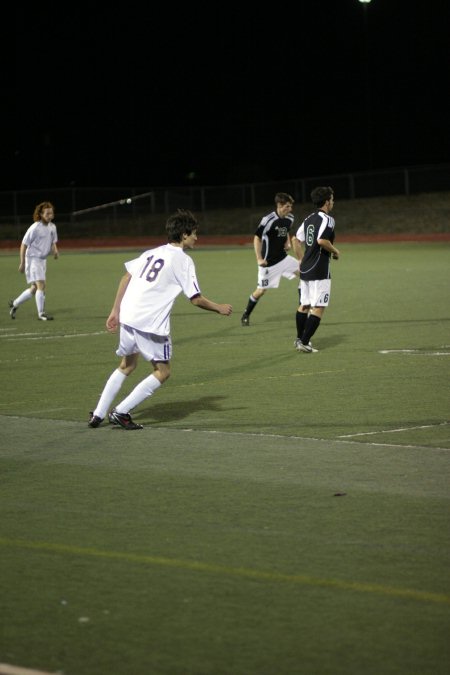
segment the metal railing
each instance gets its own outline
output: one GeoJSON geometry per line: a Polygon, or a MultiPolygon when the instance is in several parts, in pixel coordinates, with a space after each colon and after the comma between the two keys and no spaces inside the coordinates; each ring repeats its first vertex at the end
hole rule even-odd
{"type": "Polygon", "coordinates": [[[270,182],[215,186],[136,187],[105,187],[85,188],[73,186],[67,188],[45,189],[0,192],[0,238],[17,237],[29,226],[35,205],[41,201],[48,200],[55,204],[58,223],[78,227],[80,237],[85,229],[92,233],[92,224],[101,224],[101,231],[112,231],[126,223],[133,223],[133,229],[143,228],[151,216],[170,213],[177,208],[187,208],[199,214],[221,210],[266,208],[272,204],[275,193],[279,191],[289,192],[299,204],[309,202],[310,191],[317,185],[332,185],[339,201],[401,195],[450,191],[450,164],[404,167],[359,173],[335,174],[270,182]]]}

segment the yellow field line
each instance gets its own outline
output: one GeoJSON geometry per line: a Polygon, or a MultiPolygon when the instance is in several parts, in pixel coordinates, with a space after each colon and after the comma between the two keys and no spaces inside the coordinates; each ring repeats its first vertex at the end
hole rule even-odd
{"type": "Polygon", "coordinates": [[[126,561],[126,562],[203,572],[214,574],[252,579],[271,582],[281,582],[316,587],[323,587],[389,596],[440,604],[450,604],[450,595],[410,589],[404,589],[375,584],[316,578],[304,575],[294,575],[244,568],[236,568],[195,561],[112,551],[107,551],[46,542],[33,542],[0,538],[0,546],[21,548],[67,554],[126,561]]]}
{"type": "Polygon", "coordinates": [[[31,669],[13,665],[0,663],[0,675],[53,675],[50,673],[39,670],[31,669]]]}

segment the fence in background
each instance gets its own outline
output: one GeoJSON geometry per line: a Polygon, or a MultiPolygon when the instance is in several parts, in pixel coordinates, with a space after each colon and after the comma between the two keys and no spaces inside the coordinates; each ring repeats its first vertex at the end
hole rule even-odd
{"type": "Polygon", "coordinates": [[[84,188],[78,187],[0,192],[0,238],[16,238],[22,235],[25,227],[29,227],[34,207],[40,201],[51,200],[56,206],[58,226],[64,224],[80,236],[93,233],[93,228],[99,225],[102,232],[111,231],[131,223],[137,232],[143,228],[151,215],[167,214],[178,208],[187,208],[199,214],[217,210],[265,208],[273,204],[273,197],[277,191],[289,192],[299,204],[309,202],[310,191],[318,184],[332,185],[339,201],[356,199],[446,191],[450,191],[450,164],[407,167],[358,173],[321,176],[272,182],[217,186],[153,187],[110,187],[84,188]]]}

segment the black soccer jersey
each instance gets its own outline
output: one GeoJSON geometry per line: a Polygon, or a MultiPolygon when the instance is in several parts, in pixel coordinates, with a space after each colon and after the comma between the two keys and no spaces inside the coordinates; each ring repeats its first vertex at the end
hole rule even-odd
{"type": "Polygon", "coordinates": [[[300,266],[300,279],[306,281],[325,279],[331,278],[330,269],[330,253],[322,248],[317,242],[318,239],[327,239],[333,244],[335,236],[335,219],[323,211],[319,210],[311,214],[305,219],[297,232],[296,238],[305,244],[305,251],[300,266]]]}
{"type": "Polygon", "coordinates": [[[287,254],[285,249],[285,245],[295,217],[291,214],[281,219],[275,211],[263,217],[255,233],[262,241],[262,257],[266,260],[269,267],[279,262],[285,258],[287,254]]]}

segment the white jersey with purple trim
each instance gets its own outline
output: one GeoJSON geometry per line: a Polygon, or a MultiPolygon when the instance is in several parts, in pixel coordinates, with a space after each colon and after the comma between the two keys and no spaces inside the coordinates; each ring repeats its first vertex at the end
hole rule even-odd
{"type": "Polygon", "coordinates": [[[170,315],[176,297],[182,292],[189,299],[201,293],[197,279],[194,262],[183,250],[180,246],[166,244],[159,247],[145,251],[141,256],[125,263],[125,267],[131,277],[120,306],[120,323],[130,326],[141,331],[163,336],[170,334],[170,315]]]}
{"type": "Polygon", "coordinates": [[[36,221],[30,226],[26,232],[21,242],[27,246],[26,256],[46,259],[52,250],[52,245],[58,241],[57,232],[55,224],[50,222],[46,225],[40,221],[36,221]]]}

